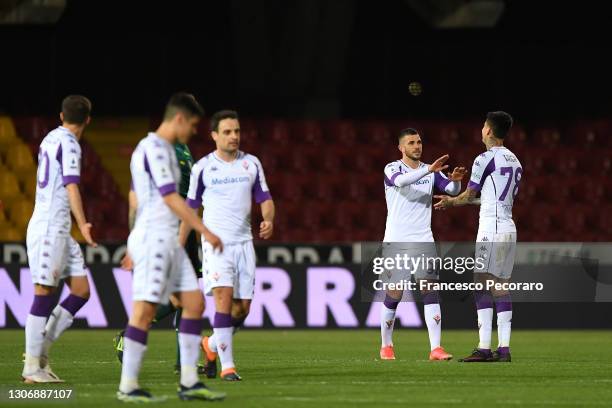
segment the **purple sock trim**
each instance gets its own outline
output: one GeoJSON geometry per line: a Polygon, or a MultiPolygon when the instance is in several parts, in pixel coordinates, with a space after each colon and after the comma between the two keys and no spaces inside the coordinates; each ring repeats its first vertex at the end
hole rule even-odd
{"type": "Polygon", "coordinates": [[[401,299],[395,299],[391,297],[388,295],[385,296],[384,305],[389,309],[393,309],[393,310],[397,309],[398,306],[401,299]]]}
{"type": "Polygon", "coordinates": [[[125,332],[124,337],[128,338],[132,340],[140,343],[144,345],[148,344],[147,343],[148,332],[132,326],[128,325],[125,332]]]}
{"type": "Polygon", "coordinates": [[[50,295],[35,295],[30,311],[31,315],[48,318],[51,315],[52,311],[56,304],[54,296],[50,295]]]}
{"type": "Polygon", "coordinates": [[[495,298],[496,309],[497,313],[509,311],[512,311],[512,303],[511,296],[508,294],[495,298]]]}
{"type": "Polygon", "coordinates": [[[247,317],[237,318],[233,318],[232,316],[232,325],[235,329],[236,328],[242,327],[243,324],[246,318],[247,317]]]}
{"type": "Polygon", "coordinates": [[[425,305],[432,304],[438,304],[440,303],[438,290],[426,293],[423,297],[423,302],[425,305]]]}
{"type": "Polygon", "coordinates": [[[498,349],[497,350],[500,355],[509,355],[510,353],[510,348],[508,347],[498,347],[498,349]]]}
{"type": "Polygon", "coordinates": [[[179,332],[182,333],[197,335],[201,335],[202,325],[202,319],[190,319],[182,318],[179,325],[179,332]]]}
{"type": "Polygon", "coordinates": [[[475,291],[474,296],[477,310],[489,308],[493,308],[493,302],[492,297],[489,291],[486,291],[482,290],[484,291],[475,291]]]}
{"type": "Polygon", "coordinates": [[[488,355],[492,355],[491,349],[486,349],[478,348],[478,350],[488,355]]]}
{"type": "Polygon", "coordinates": [[[225,328],[232,327],[232,319],[230,314],[216,312],[214,317],[213,328],[225,328]]]}
{"type": "Polygon", "coordinates": [[[62,307],[69,312],[74,316],[84,305],[87,301],[89,300],[72,294],[70,294],[61,304],[62,307]]]}

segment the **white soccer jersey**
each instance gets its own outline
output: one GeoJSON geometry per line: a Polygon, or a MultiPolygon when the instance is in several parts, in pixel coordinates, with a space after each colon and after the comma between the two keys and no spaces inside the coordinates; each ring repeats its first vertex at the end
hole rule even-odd
{"type": "Polygon", "coordinates": [[[132,181],[132,188],[136,193],[138,205],[136,222],[133,231],[171,230],[173,234],[178,234],[178,218],[163,201],[163,196],[177,191],[177,184],[180,180],[180,171],[177,160],[174,147],[155,133],[150,132],[147,137],[141,140],[132,155],[130,166],[132,181]]]}
{"type": "Polygon", "coordinates": [[[193,208],[204,207],[203,220],[204,225],[221,239],[224,244],[237,243],[252,240],[251,225],[251,212],[252,198],[259,204],[271,198],[261,163],[255,156],[239,151],[236,159],[231,162],[223,161],[213,152],[199,160],[192,168],[187,203],[193,208]]]}
{"type": "Polygon", "coordinates": [[[81,148],[75,135],[65,127],[60,126],[49,133],[42,141],[39,148],[36,193],[34,212],[28,226],[28,233],[41,234],[50,233],[64,235],[70,235],[71,225],[70,206],[65,186],[71,183],[79,183],[81,167],[81,148]]]}
{"type": "Polygon", "coordinates": [[[521,164],[514,153],[503,146],[494,147],[478,156],[473,163],[471,176],[468,188],[481,192],[479,231],[502,233],[517,232],[512,216],[512,208],[514,199],[517,195],[523,170],[521,164]]]}
{"type": "Polygon", "coordinates": [[[386,165],[384,172],[385,193],[388,212],[385,231],[384,242],[433,242],[433,235],[431,229],[431,213],[433,190],[434,186],[442,192],[454,195],[458,194],[461,187],[460,182],[452,182],[441,172],[430,173],[428,169],[429,165],[421,162],[417,169],[412,169],[399,159],[386,165]],[[414,175],[415,181],[410,184],[402,186],[398,183],[397,178],[406,174],[414,175]]]}

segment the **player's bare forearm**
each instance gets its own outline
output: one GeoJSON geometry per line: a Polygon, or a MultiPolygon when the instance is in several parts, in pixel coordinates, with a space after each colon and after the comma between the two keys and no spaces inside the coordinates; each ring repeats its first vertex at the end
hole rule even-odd
{"type": "Polygon", "coordinates": [[[265,201],[261,203],[261,207],[262,217],[264,221],[272,222],[274,221],[275,213],[275,206],[273,200],[270,199],[265,201]]]}
{"type": "Polygon", "coordinates": [[[471,204],[476,205],[480,204],[480,199],[476,198],[477,191],[472,189],[468,187],[466,190],[459,195],[455,197],[451,197],[446,195],[437,195],[433,197],[441,200],[434,204],[434,208],[438,210],[443,210],[452,207],[462,206],[471,204]]]}
{"type": "Polygon", "coordinates": [[[77,224],[80,228],[87,223],[84,213],[82,202],[82,200],[78,186],[78,184],[74,183],[70,183],[65,186],[68,194],[68,198],[71,210],[77,224]]]}
{"type": "MultiPolygon", "coordinates": [[[[186,244],[187,238],[190,233],[190,232],[194,229],[185,222],[183,220],[180,224],[179,231],[179,242],[182,247],[186,244]]],[[[197,209],[192,209],[192,210],[196,215],[197,217],[197,209]]]]}
{"type": "Polygon", "coordinates": [[[206,228],[195,212],[187,205],[185,201],[178,193],[174,192],[164,196],[163,198],[166,205],[186,224],[190,227],[196,230],[199,234],[203,235],[207,242],[211,244],[213,248],[223,251],[223,245],[220,239],[216,235],[206,228]]]}
{"type": "Polygon", "coordinates": [[[275,214],[275,208],[274,203],[271,199],[265,201],[261,203],[261,208],[263,221],[260,224],[260,230],[259,234],[260,238],[267,239],[271,238],[273,234],[274,226],[273,222],[275,214]]]}

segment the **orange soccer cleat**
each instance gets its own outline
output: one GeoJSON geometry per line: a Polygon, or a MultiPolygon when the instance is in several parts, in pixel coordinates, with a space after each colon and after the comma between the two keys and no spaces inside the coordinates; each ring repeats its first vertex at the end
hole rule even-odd
{"type": "Polygon", "coordinates": [[[452,359],[453,357],[454,356],[448,353],[441,347],[438,347],[436,348],[430,352],[429,359],[431,361],[447,361],[452,359]]]}
{"type": "Polygon", "coordinates": [[[206,360],[211,361],[215,361],[217,358],[217,353],[212,351],[209,347],[208,344],[209,337],[208,336],[204,336],[201,341],[201,345],[204,352],[205,352],[205,356],[206,360]]]}
{"type": "Polygon", "coordinates": [[[395,360],[393,345],[388,345],[390,346],[385,346],[381,347],[380,352],[380,358],[383,360],[395,360]]]}

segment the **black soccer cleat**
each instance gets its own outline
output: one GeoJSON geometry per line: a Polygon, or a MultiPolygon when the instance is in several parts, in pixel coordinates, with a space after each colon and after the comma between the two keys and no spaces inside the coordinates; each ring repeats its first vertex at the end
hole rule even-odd
{"type": "Polygon", "coordinates": [[[500,353],[500,352],[496,350],[497,351],[493,351],[492,356],[490,357],[488,361],[491,362],[511,362],[511,355],[508,351],[508,353],[500,353]]]}
{"type": "Polygon", "coordinates": [[[242,377],[238,374],[234,368],[230,368],[221,372],[220,378],[225,381],[241,381],[242,377]]]}
{"type": "Polygon", "coordinates": [[[137,403],[146,403],[161,402],[167,399],[164,397],[154,397],[148,392],[139,388],[128,393],[118,391],[116,395],[119,400],[124,402],[137,403]]]}
{"type": "Polygon", "coordinates": [[[200,400],[215,401],[224,399],[227,395],[225,393],[211,390],[206,387],[201,381],[191,387],[187,387],[180,385],[177,392],[179,399],[186,401],[189,400],[200,400]]]}
{"type": "Polygon", "coordinates": [[[467,363],[476,362],[490,362],[492,357],[492,353],[490,351],[488,352],[484,351],[480,349],[477,348],[473,350],[473,352],[469,356],[462,358],[457,361],[461,362],[465,362],[467,363]]]}
{"type": "Polygon", "coordinates": [[[210,361],[211,360],[206,360],[204,365],[198,367],[198,373],[200,374],[204,374],[207,378],[212,379],[217,377],[217,362],[216,360],[210,361]]]}

